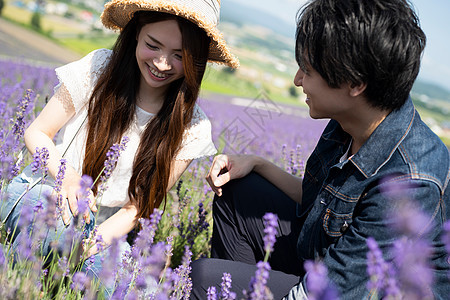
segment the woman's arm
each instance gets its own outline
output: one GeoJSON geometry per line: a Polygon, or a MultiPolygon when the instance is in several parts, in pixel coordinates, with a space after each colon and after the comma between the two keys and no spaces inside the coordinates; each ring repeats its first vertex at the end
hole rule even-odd
{"type": "MultiPolygon", "coordinates": [[[[103,247],[109,246],[113,240],[121,237],[129,233],[136,225],[138,220],[136,219],[137,213],[137,207],[130,202],[129,202],[117,212],[99,225],[96,235],[101,237],[102,242],[103,240],[103,247]]],[[[169,179],[168,192],[178,180],[190,164],[191,160],[175,160],[173,164],[169,179]]],[[[93,244],[94,237],[91,237],[91,240],[89,248],[86,247],[86,257],[96,254],[98,252],[97,245],[93,244]]]]}
{"type": "Polygon", "coordinates": [[[207,181],[215,193],[220,197],[222,193],[221,187],[232,179],[241,178],[253,171],[261,175],[281,190],[293,200],[301,204],[302,190],[302,178],[292,175],[270,162],[261,157],[252,155],[218,155],[215,158],[206,178],[207,181]]]}
{"type": "MultiPolygon", "coordinates": [[[[56,148],[53,139],[58,131],[75,115],[75,108],[71,105],[67,105],[67,99],[63,98],[66,96],[70,97],[64,85],[62,85],[52,97],[38,116],[30,125],[26,130],[24,135],[25,143],[30,153],[34,154],[37,147],[42,148],[47,148],[49,152],[48,167],[49,175],[55,178],[60,165],[61,155],[56,148]]],[[[61,195],[63,199],[68,198],[69,206],[65,205],[66,201],[61,202],[65,206],[62,210],[63,214],[62,216],[65,224],[70,223],[70,209],[75,216],[77,213],[77,204],[76,193],[78,192],[81,176],[71,166],[67,166],[61,189],[61,195]]],[[[94,212],[96,207],[91,207],[94,212]]],[[[89,216],[88,212],[86,215],[89,216]]]]}

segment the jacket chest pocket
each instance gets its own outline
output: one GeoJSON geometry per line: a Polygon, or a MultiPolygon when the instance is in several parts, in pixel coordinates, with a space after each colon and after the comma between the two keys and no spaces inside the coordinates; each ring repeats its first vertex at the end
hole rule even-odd
{"type": "Polygon", "coordinates": [[[352,221],[353,210],[348,213],[338,213],[327,207],[322,217],[322,225],[325,232],[331,239],[336,239],[342,236],[349,227],[351,225],[352,221]]]}
{"type": "Polygon", "coordinates": [[[321,216],[322,226],[327,238],[330,242],[334,242],[344,234],[352,224],[353,218],[354,210],[358,202],[357,199],[343,199],[339,197],[336,197],[336,193],[333,194],[325,192],[322,196],[323,196],[321,203],[325,206],[321,216]]]}

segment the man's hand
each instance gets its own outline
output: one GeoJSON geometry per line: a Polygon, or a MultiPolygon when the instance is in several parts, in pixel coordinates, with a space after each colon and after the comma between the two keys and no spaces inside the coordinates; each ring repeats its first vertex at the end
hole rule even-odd
{"type": "Polygon", "coordinates": [[[256,157],[251,155],[217,155],[214,160],[206,177],[208,183],[212,189],[218,196],[222,196],[222,189],[221,187],[232,179],[241,178],[247,175],[254,169],[256,162],[256,157]]]}

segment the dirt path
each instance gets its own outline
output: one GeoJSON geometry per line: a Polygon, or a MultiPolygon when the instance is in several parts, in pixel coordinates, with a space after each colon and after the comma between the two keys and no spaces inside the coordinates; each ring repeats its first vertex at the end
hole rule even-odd
{"type": "Polygon", "coordinates": [[[51,65],[61,65],[81,58],[81,55],[64,48],[53,41],[39,34],[0,18],[0,56],[7,59],[9,58],[51,65]]]}

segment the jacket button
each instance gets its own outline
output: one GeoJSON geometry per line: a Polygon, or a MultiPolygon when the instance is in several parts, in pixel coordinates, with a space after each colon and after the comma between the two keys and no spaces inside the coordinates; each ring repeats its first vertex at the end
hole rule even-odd
{"type": "Polygon", "coordinates": [[[344,223],[341,227],[340,230],[341,233],[343,233],[347,230],[349,226],[347,222],[345,220],[344,223]]]}

